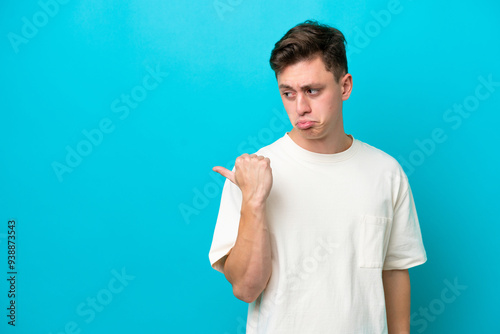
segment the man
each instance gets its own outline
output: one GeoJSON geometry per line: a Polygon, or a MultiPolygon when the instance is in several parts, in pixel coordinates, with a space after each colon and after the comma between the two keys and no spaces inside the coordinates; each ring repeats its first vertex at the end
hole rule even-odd
{"type": "Polygon", "coordinates": [[[209,258],[213,268],[223,273],[232,286],[234,295],[249,304],[246,333],[378,333],[410,333],[410,284],[408,268],[422,264],[427,260],[413,198],[407,177],[400,165],[394,158],[344,132],[342,109],[343,102],[349,98],[352,88],[352,76],[348,73],[344,35],[336,29],[310,20],[291,28],[275,46],[271,54],[270,64],[275,73],[283,103],[293,128],[280,139],[250,155],[244,154],[237,158],[232,172],[218,165],[212,169],[226,178],[209,258]]]}

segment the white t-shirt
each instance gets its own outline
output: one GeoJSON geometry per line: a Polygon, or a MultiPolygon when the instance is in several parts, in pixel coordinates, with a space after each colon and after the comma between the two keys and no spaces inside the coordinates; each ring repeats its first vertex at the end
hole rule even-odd
{"type": "MultiPolygon", "coordinates": [[[[397,160],[386,153],[352,137],[353,143],[347,150],[334,154],[322,154],[309,151],[299,146],[287,134],[255,153],[270,158],[273,177],[273,184],[266,207],[272,250],[272,272],[268,284],[257,300],[249,304],[246,333],[298,334],[311,333],[353,333],[374,334],[387,333],[387,327],[382,270],[408,268],[422,264],[427,260],[414,201],[407,177],[397,160]]],[[[222,272],[227,253],[234,245],[238,230],[242,197],[240,189],[227,179],[223,188],[219,212],[209,256],[212,267],[222,272]]]]}

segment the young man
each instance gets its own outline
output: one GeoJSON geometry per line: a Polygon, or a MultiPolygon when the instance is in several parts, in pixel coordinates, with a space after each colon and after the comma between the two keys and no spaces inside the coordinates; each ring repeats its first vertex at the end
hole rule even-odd
{"type": "Polygon", "coordinates": [[[275,45],[270,61],[276,76],[283,103],[293,128],[280,139],[250,155],[244,154],[237,158],[232,172],[217,165],[213,170],[226,177],[209,258],[213,268],[223,273],[232,286],[235,297],[249,303],[247,333],[342,333],[410,333],[410,284],[408,268],[422,264],[427,260],[413,198],[408,179],[400,165],[394,158],[344,132],[342,109],[343,102],[349,98],[352,88],[352,76],[348,73],[344,35],[336,29],[310,20],[294,27],[275,45]]]}

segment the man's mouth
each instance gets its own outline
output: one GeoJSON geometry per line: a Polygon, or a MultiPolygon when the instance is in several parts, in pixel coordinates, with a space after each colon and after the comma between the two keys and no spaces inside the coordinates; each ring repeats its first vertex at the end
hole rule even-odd
{"type": "Polygon", "coordinates": [[[305,130],[311,127],[315,123],[312,121],[299,121],[301,122],[297,122],[297,127],[302,130],[305,130]]]}

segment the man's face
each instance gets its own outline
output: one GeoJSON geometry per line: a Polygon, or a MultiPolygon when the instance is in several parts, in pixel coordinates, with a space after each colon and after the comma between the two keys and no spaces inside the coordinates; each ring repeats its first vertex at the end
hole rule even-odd
{"type": "Polygon", "coordinates": [[[337,83],[332,72],[327,71],[323,61],[319,55],[311,60],[305,60],[286,67],[277,77],[278,85],[283,103],[291,122],[294,127],[290,135],[302,141],[312,142],[319,139],[325,141],[336,138],[341,135],[345,136],[343,127],[342,108],[343,101],[348,99],[352,88],[352,78],[351,74],[345,74],[337,83]]]}

